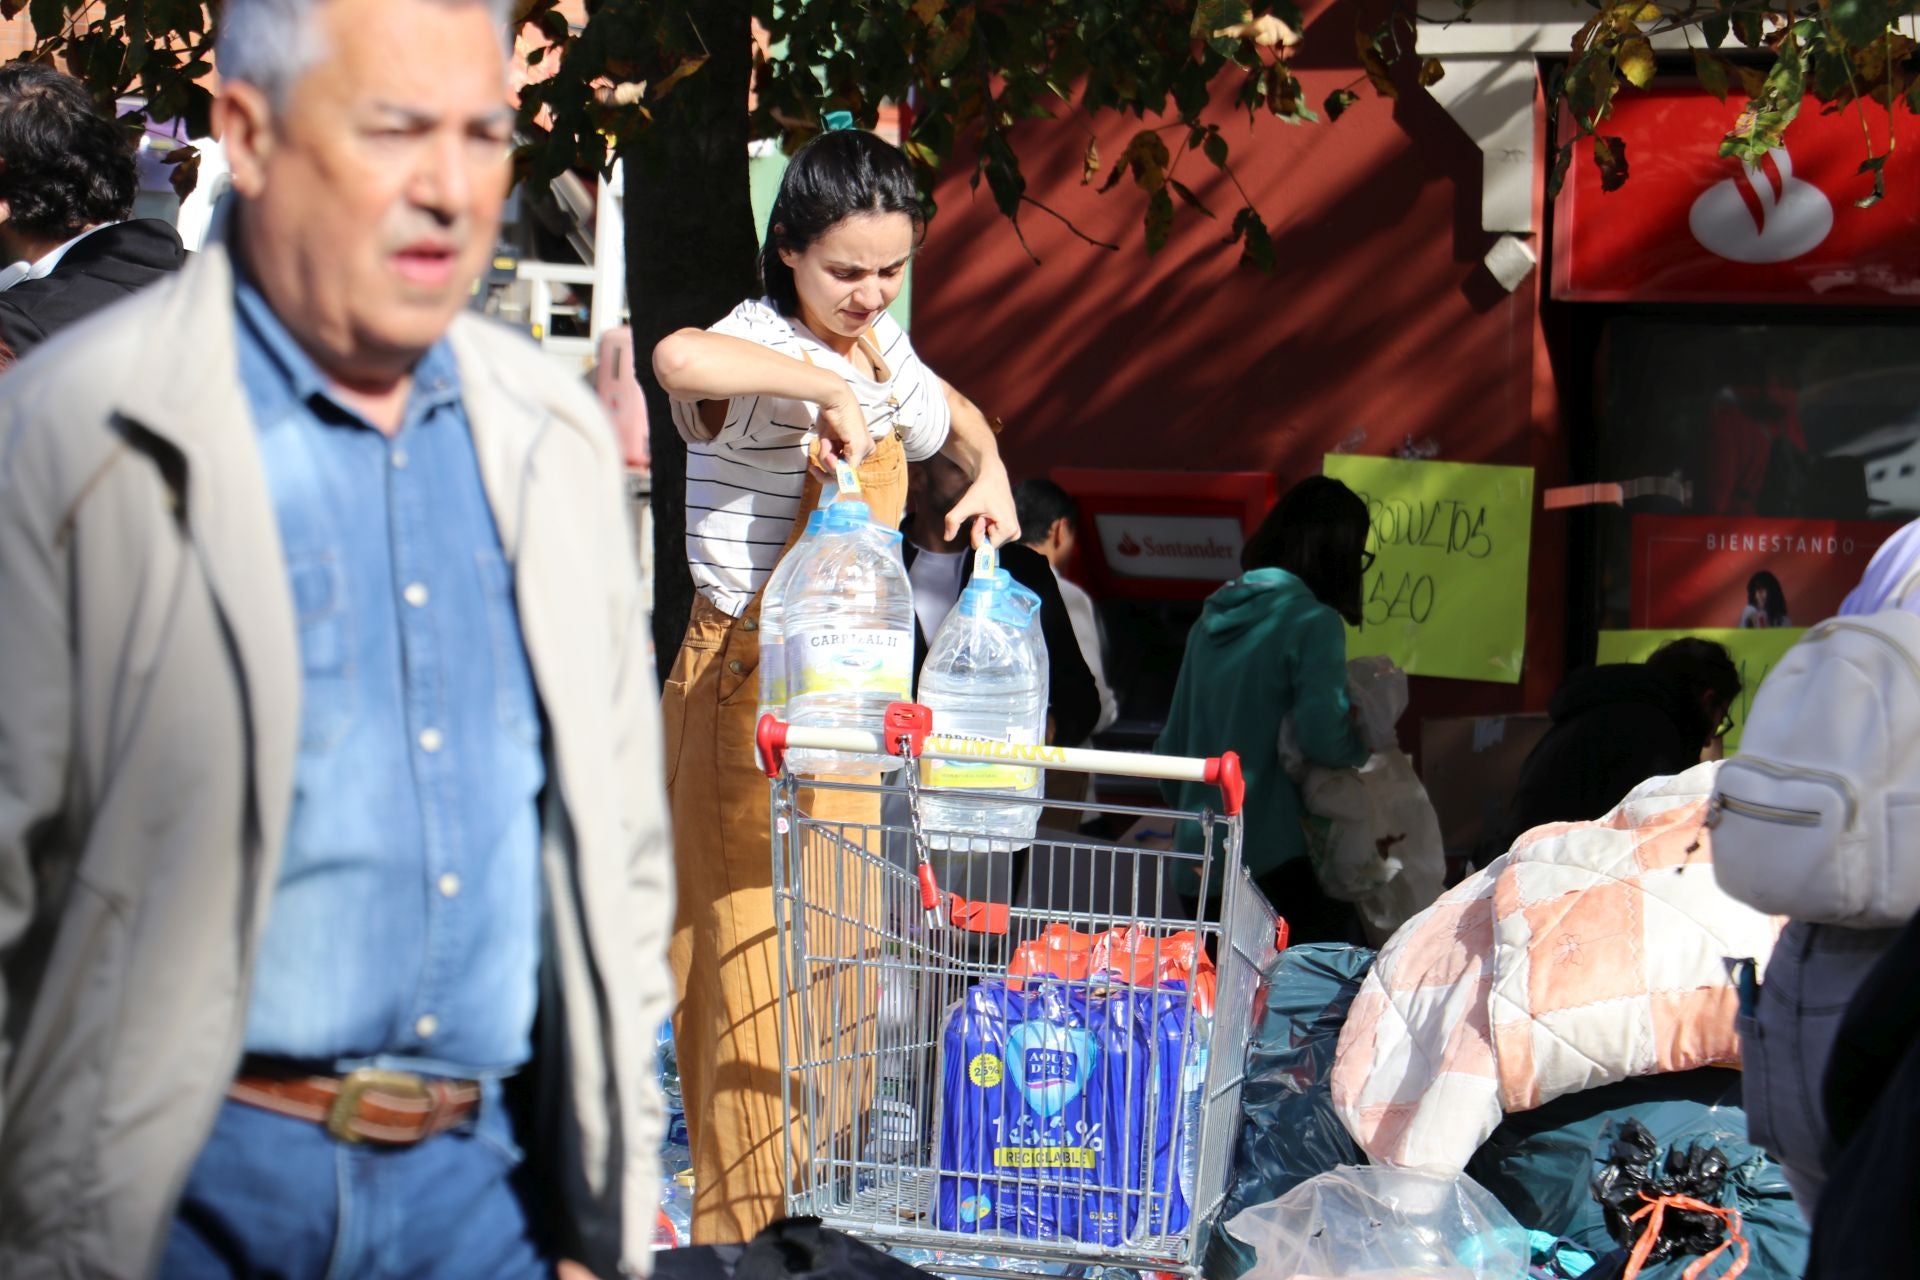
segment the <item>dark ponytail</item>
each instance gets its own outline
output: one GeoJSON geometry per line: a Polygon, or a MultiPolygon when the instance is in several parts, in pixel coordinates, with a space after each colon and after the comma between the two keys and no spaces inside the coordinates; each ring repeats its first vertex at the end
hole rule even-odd
{"type": "Polygon", "coordinates": [[[759,257],[761,288],[784,315],[798,315],[799,303],[791,269],[780,258],[781,249],[801,252],[843,219],[858,214],[904,214],[912,220],[917,240],[926,220],[909,164],[902,152],[871,133],[850,128],[825,132],[801,148],[789,162],[770,216],[768,233],[759,257]]]}

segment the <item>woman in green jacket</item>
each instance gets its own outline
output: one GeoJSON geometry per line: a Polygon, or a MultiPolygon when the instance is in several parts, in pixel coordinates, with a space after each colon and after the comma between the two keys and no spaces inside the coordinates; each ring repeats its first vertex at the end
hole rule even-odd
{"type": "MultiPolygon", "coordinates": [[[[1360,623],[1369,519],[1365,503],[1338,480],[1311,476],[1287,492],[1248,542],[1242,556],[1243,575],[1211,595],[1189,637],[1167,724],[1155,747],[1161,755],[1212,756],[1230,750],[1239,754],[1246,782],[1243,860],[1258,886],[1287,921],[1294,941],[1360,941],[1357,911],[1323,894],[1306,853],[1300,793],[1280,762],[1281,727],[1291,716],[1298,746],[1310,763],[1328,767],[1360,767],[1370,755],[1354,727],[1348,696],[1344,620],[1360,623]]],[[[1164,784],[1169,804],[1196,811],[1216,802],[1205,785],[1164,784]]],[[[1197,853],[1202,838],[1197,824],[1181,823],[1175,847],[1197,853]]]]}

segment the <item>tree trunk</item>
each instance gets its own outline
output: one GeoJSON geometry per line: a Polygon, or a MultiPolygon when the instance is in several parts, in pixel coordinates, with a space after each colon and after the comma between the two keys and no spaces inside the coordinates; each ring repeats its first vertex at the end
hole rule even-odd
{"type": "Polygon", "coordinates": [[[757,243],[750,198],[747,111],[752,52],[749,0],[698,0],[700,26],[711,55],[699,72],[678,83],[655,110],[653,123],[625,153],[625,225],[629,302],[637,365],[649,410],[655,559],[653,630],[661,679],[672,669],[694,597],[684,548],[686,450],[673,425],[666,396],[651,372],[650,352],[661,338],[683,327],[705,327],[757,292],[755,259],[757,243]]]}

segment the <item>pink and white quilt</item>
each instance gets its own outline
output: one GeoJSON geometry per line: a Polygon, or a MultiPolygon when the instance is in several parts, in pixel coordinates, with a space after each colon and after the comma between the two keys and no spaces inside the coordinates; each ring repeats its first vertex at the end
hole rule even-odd
{"type": "Polygon", "coordinates": [[[1722,893],[1710,868],[1711,845],[1704,822],[1716,764],[1642,784],[1603,820],[1538,828],[1406,924],[1384,947],[1348,1013],[1331,1079],[1333,1103],[1358,1144],[1375,1163],[1460,1171],[1508,1112],[1528,1111],[1553,1099],[1632,1077],[1738,1062],[1736,998],[1725,959],[1768,956],[1784,921],[1760,914],[1722,893]]]}

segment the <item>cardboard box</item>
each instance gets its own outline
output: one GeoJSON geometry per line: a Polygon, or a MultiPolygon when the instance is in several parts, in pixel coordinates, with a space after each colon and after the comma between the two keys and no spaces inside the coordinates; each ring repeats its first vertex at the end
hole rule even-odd
{"type": "Polygon", "coordinates": [[[1505,851],[1504,836],[1509,806],[1524,762],[1552,723],[1545,713],[1430,719],[1422,723],[1423,782],[1434,805],[1450,862],[1462,861],[1478,868],[1505,851]]]}

